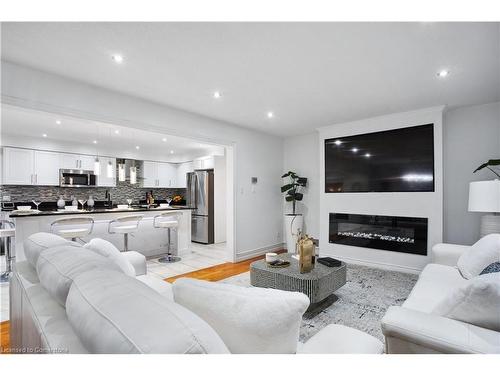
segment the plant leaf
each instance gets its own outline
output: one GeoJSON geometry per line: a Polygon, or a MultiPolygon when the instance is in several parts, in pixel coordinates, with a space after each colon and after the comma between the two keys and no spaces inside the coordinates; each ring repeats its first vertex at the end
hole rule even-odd
{"type": "Polygon", "coordinates": [[[303,199],[303,194],[301,193],[295,193],[295,200],[300,201],[303,199]]]}
{"type": "Polygon", "coordinates": [[[298,185],[302,186],[306,186],[307,182],[307,178],[302,177],[298,177],[297,182],[298,185]]]}
{"type": "Polygon", "coordinates": [[[294,186],[294,184],[287,184],[281,187],[281,191],[282,193],[287,191],[293,188],[294,186]]]}
{"type": "Polygon", "coordinates": [[[282,175],[282,179],[283,178],[290,176],[291,173],[293,173],[289,171],[289,172],[286,173],[282,175]]]}
{"type": "Polygon", "coordinates": [[[285,200],[288,202],[290,202],[294,200],[292,196],[285,196],[285,200]]]}
{"type": "Polygon", "coordinates": [[[500,165],[500,159],[489,159],[488,162],[481,164],[479,167],[475,169],[473,173],[475,173],[480,170],[484,169],[486,167],[491,166],[495,166],[500,165]]]}

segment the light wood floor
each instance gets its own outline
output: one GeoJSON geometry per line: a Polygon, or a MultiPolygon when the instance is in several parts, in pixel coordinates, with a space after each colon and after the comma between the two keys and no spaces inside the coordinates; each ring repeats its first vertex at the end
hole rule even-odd
{"type": "MultiPolygon", "coordinates": [[[[177,279],[183,277],[188,277],[202,280],[213,281],[218,281],[233,276],[249,271],[250,264],[255,261],[263,258],[265,256],[260,256],[236,263],[225,263],[207,268],[164,279],[166,281],[171,283],[177,279]]],[[[0,354],[4,354],[8,352],[9,344],[9,321],[0,322],[0,354]]],[[[277,252],[280,253],[285,251],[283,250],[277,252]]]]}

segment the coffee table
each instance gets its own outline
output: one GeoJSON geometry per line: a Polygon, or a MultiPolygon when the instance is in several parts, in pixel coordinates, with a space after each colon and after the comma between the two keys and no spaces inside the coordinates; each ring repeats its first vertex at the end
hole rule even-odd
{"type": "Polygon", "coordinates": [[[341,287],[346,284],[346,274],[347,268],[344,262],[338,267],[328,267],[316,262],[315,267],[311,272],[301,274],[299,270],[299,262],[289,254],[280,254],[279,258],[291,262],[290,266],[285,268],[273,268],[267,265],[266,260],[261,260],[251,263],[250,268],[250,281],[252,286],[258,287],[278,289],[288,291],[301,292],[305,294],[309,297],[311,304],[309,310],[329,297],[337,290],[341,287]]]}

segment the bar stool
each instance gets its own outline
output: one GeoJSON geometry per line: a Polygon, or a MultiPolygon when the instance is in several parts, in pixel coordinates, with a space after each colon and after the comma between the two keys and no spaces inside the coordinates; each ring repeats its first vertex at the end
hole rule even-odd
{"type": "Polygon", "coordinates": [[[182,259],[178,256],[176,256],[171,253],[171,230],[173,229],[177,230],[179,225],[179,221],[181,214],[174,212],[165,212],[155,216],[153,222],[154,228],[158,228],[167,229],[168,240],[167,247],[167,252],[166,256],[159,258],[157,262],[166,263],[171,263],[180,261],[182,259]]]}
{"type": "Polygon", "coordinates": [[[75,242],[79,240],[84,243],[82,238],[92,233],[94,224],[94,219],[90,217],[74,217],[70,218],[64,218],[56,220],[51,224],[50,231],[55,234],[67,239],[70,239],[75,242]]]}
{"type": "Polygon", "coordinates": [[[113,234],[123,234],[124,238],[124,251],[128,251],[128,235],[138,230],[139,223],[142,219],[144,215],[128,215],[130,216],[125,216],[112,220],[108,224],[108,233],[113,234]]]}
{"type": "Polygon", "coordinates": [[[6,270],[0,276],[0,283],[9,282],[10,274],[12,270],[12,259],[16,258],[13,257],[11,252],[12,246],[12,239],[15,235],[15,226],[13,222],[6,220],[0,220],[0,239],[2,239],[4,243],[5,254],[6,266],[6,270]]]}

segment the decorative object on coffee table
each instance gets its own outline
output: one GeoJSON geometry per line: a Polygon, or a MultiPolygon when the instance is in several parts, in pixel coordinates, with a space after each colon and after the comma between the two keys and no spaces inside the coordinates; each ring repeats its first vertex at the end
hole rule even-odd
{"type": "Polygon", "coordinates": [[[277,289],[289,291],[301,292],[305,294],[309,297],[311,304],[308,311],[313,310],[320,303],[324,301],[342,286],[346,284],[346,264],[342,262],[341,267],[328,267],[321,264],[316,264],[315,268],[309,273],[301,273],[299,267],[299,262],[289,254],[280,254],[279,258],[290,262],[290,266],[286,268],[270,268],[264,259],[251,263],[250,268],[250,282],[252,286],[277,289]]]}
{"type": "Polygon", "coordinates": [[[295,253],[296,249],[295,245],[300,234],[303,228],[303,219],[302,215],[296,213],[296,202],[303,200],[303,193],[299,191],[307,185],[307,178],[299,177],[294,171],[290,171],[282,175],[282,178],[288,178],[290,181],[281,187],[281,192],[285,194],[285,200],[292,203],[292,213],[285,214],[285,233],[287,249],[288,253],[295,253]]]}
{"type": "Polygon", "coordinates": [[[301,273],[306,273],[310,272],[314,267],[314,262],[315,248],[312,239],[306,235],[299,239],[297,244],[299,259],[299,269],[301,273]]]}

